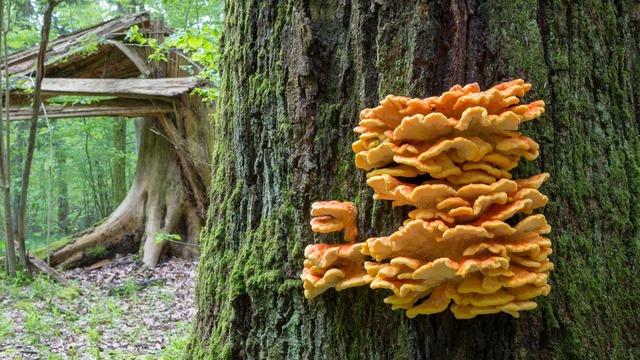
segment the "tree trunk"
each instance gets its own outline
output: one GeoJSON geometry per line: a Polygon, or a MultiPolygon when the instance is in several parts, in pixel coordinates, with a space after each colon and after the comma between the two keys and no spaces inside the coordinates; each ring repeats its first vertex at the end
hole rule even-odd
{"type": "Polygon", "coordinates": [[[206,111],[199,100],[185,96],[178,108],[178,116],[164,116],[160,118],[144,118],[140,127],[141,138],[135,178],[126,197],[113,213],[99,225],[77,235],[63,247],[54,251],[51,257],[51,265],[65,268],[90,264],[114,253],[134,252],[140,249],[145,264],[152,267],[156,265],[161,255],[167,252],[172,255],[193,257],[199,253],[197,245],[200,229],[203,224],[207,204],[206,187],[210,180],[210,165],[205,162],[209,155],[210,133],[206,111]],[[158,233],[179,235],[182,243],[168,242],[156,237],[158,233]]]}
{"type": "Polygon", "coordinates": [[[56,158],[55,162],[57,171],[56,178],[58,190],[57,201],[57,212],[56,216],[57,220],[57,228],[59,233],[67,234],[70,230],[69,213],[69,203],[68,198],[69,194],[68,183],[63,170],[66,166],[66,153],[61,149],[60,149],[54,153],[56,158]]]}
{"type": "MultiPolygon", "coordinates": [[[[16,258],[11,209],[11,190],[10,161],[11,145],[8,140],[5,146],[2,128],[4,122],[0,121],[0,185],[3,195],[3,211],[5,234],[5,268],[9,276],[15,276],[16,272],[16,258]]],[[[0,120],[3,119],[2,114],[6,111],[7,116],[6,121],[7,129],[10,129],[9,114],[9,97],[6,97],[4,102],[0,99],[0,120]]],[[[4,21],[4,1],[0,0],[0,45],[6,42],[6,37],[1,36],[5,34],[3,29],[4,21]]],[[[10,140],[9,132],[6,139],[10,140]]]]}
{"type": "Polygon", "coordinates": [[[640,87],[639,55],[640,5],[633,1],[585,2],[502,0],[490,2],[294,1],[270,2],[247,0],[227,3],[223,49],[221,98],[214,128],[213,177],[207,226],[203,229],[197,291],[198,313],[188,352],[190,358],[271,359],[378,359],[549,358],[640,358],[640,283],[638,254],[640,250],[640,143],[639,139],[640,87]],[[374,202],[363,171],[355,169],[351,147],[360,109],[373,106],[388,93],[420,97],[437,95],[458,83],[480,82],[482,89],[519,76],[534,85],[531,99],[544,99],[548,106],[544,117],[522,126],[522,131],[540,143],[542,155],[534,162],[523,161],[513,173],[517,180],[546,170],[553,176],[541,189],[551,200],[543,212],[551,225],[555,268],[550,277],[552,292],[548,297],[537,298],[538,309],[521,313],[519,320],[505,314],[479,316],[471,320],[457,320],[448,312],[409,319],[400,311],[393,311],[381,300],[386,294],[363,287],[337,292],[331,290],[312,300],[304,300],[301,275],[305,245],[327,241],[327,237],[313,235],[309,226],[311,202],[321,200],[354,201],[359,209],[359,225],[363,238],[392,233],[403,221],[402,209],[392,209],[388,202],[374,202]]]}
{"type": "Polygon", "coordinates": [[[113,160],[113,191],[114,189],[113,204],[116,208],[124,199],[127,193],[126,178],[126,118],[115,118],[113,124],[114,148],[116,152],[116,156],[113,160]]]}
{"type": "Polygon", "coordinates": [[[88,175],[86,179],[91,189],[92,197],[91,202],[93,205],[93,209],[92,213],[96,214],[98,218],[103,218],[109,215],[111,202],[107,199],[102,181],[104,175],[101,171],[101,165],[98,161],[91,158],[89,147],[90,132],[86,125],[86,118],[83,118],[83,122],[85,130],[84,143],[84,150],[86,158],[87,170],[86,172],[88,175]]]}
{"type": "MultiPolygon", "coordinates": [[[[55,7],[59,2],[54,0],[49,0],[43,18],[43,23],[40,35],[40,42],[37,60],[36,70],[36,77],[34,87],[32,105],[32,116],[30,122],[27,150],[22,176],[20,196],[20,202],[18,214],[17,238],[21,251],[26,250],[26,234],[25,230],[27,201],[31,167],[35,145],[38,117],[42,103],[41,88],[42,82],[45,75],[45,55],[48,43],[53,11],[55,7]]],[[[27,254],[24,252],[21,257],[24,261],[26,267],[27,259],[27,254]]],[[[47,237],[47,249],[50,246],[49,237],[47,237]]],[[[7,70],[9,66],[5,64],[7,70]]],[[[49,263],[49,257],[46,262],[49,263]]]]}

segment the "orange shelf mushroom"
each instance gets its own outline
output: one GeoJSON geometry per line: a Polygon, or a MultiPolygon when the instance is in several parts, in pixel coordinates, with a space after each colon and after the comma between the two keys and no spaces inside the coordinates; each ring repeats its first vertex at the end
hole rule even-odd
{"type": "Polygon", "coordinates": [[[519,124],[537,118],[544,113],[544,101],[521,104],[521,99],[532,86],[517,78],[482,91],[477,84],[457,85],[440,96],[420,99],[389,95],[377,107],[361,111],[359,126],[354,129],[360,138],[352,144],[356,166],[367,171],[367,183],[375,192],[374,199],[392,201],[393,206],[410,206],[415,208],[401,227],[391,235],[354,243],[357,236],[355,207],[350,203],[330,202],[315,203],[312,207],[312,230],[318,232],[345,231],[345,240],[351,244],[331,245],[320,244],[307,246],[303,279],[306,298],[312,298],[332,287],[340,290],[350,287],[367,285],[373,289],[387,289],[393,293],[383,300],[395,309],[405,309],[408,317],[445,311],[449,307],[458,319],[468,319],[479,315],[503,312],[519,317],[519,311],[535,309],[537,305],[531,299],[549,294],[548,276],[553,267],[548,257],[551,252],[551,241],[545,236],[551,229],[543,215],[532,213],[548,204],[548,198],[538,190],[549,177],[546,172],[527,179],[512,180],[511,172],[521,159],[534,160],[539,154],[539,144],[518,132],[519,124]],[[417,177],[425,180],[420,183],[403,179],[417,177]]]}
{"type": "Polygon", "coordinates": [[[358,233],[356,224],[357,216],[357,210],[351,202],[326,201],[324,202],[316,202],[312,204],[312,208],[311,215],[314,216],[310,223],[314,232],[327,233],[344,230],[344,240],[348,242],[354,242],[358,233]]]}
{"type": "MultiPolygon", "coordinates": [[[[362,243],[348,244],[330,245],[324,244],[309,245],[305,250],[304,272],[301,276],[307,298],[315,297],[330,288],[340,290],[351,287],[365,285],[364,279],[366,272],[363,266],[366,257],[361,253],[362,243]]],[[[311,214],[314,218],[310,222],[313,232],[328,233],[344,230],[344,240],[350,243],[354,242],[357,236],[357,210],[351,202],[326,201],[313,203],[311,214]]]]}

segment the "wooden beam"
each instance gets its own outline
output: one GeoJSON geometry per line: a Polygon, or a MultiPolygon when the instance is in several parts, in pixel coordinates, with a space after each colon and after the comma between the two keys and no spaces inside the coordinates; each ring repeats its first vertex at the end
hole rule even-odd
{"type": "MultiPolygon", "coordinates": [[[[198,83],[195,79],[184,77],[179,78],[143,79],[84,79],[62,78],[44,78],[42,84],[42,91],[43,95],[95,96],[114,96],[123,98],[142,99],[160,99],[175,98],[188,93],[196,87],[198,83]]],[[[14,93],[28,92],[31,85],[26,81],[25,86],[14,93]]]]}
{"type": "MultiPolygon", "coordinates": [[[[60,105],[46,104],[46,114],[49,119],[73,118],[86,117],[105,117],[109,116],[120,117],[135,117],[154,116],[175,111],[172,104],[164,101],[138,100],[136,99],[114,99],[110,100],[105,100],[88,104],[76,104],[60,105]]],[[[12,121],[22,121],[31,119],[32,107],[24,106],[10,108],[10,117],[12,121]]],[[[41,110],[41,116],[44,116],[41,110]]]]}
{"type": "Polygon", "coordinates": [[[148,77],[151,73],[151,71],[147,65],[146,59],[141,56],[140,53],[130,46],[128,46],[118,41],[108,40],[105,42],[114,46],[124,53],[134,64],[140,72],[144,77],[148,77]]]}

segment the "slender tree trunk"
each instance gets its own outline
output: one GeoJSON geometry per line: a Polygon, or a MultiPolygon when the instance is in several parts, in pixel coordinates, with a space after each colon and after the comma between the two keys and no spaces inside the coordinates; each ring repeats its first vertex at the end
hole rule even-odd
{"type": "MultiPolygon", "coordinates": [[[[5,86],[5,107],[6,111],[5,115],[6,125],[6,177],[8,180],[8,185],[9,187],[8,192],[10,197],[11,189],[12,176],[11,173],[11,162],[12,164],[11,155],[12,152],[11,147],[11,126],[9,109],[10,107],[10,90],[9,86],[5,86]]],[[[9,54],[7,37],[11,26],[11,16],[12,2],[9,0],[7,4],[7,20],[6,18],[7,28],[3,30],[3,34],[4,38],[3,43],[5,57],[4,58],[4,68],[8,68],[8,56],[9,54]]],[[[27,259],[26,246],[25,242],[18,238],[17,245],[20,264],[22,268],[26,269],[28,260],[27,259]]],[[[5,82],[7,85],[10,81],[10,76],[7,72],[5,75],[5,82]]],[[[11,216],[13,221],[13,213],[6,216],[11,216]]],[[[12,228],[14,225],[12,222],[12,228]]]]}
{"type": "MultiPolygon", "coordinates": [[[[92,198],[93,210],[99,219],[107,215],[107,209],[105,208],[106,204],[103,203],[100,193],[102,189],[96,182],[96,177],[100,178],[100,174],[98,173],[94,176],[94,162],[90,155],[89,146],[89,131],[86,127],[86,119],[87,118],[83,119],[85,127],[84,147],[84,151],[86,156],[87,172],[87,182],[89,183],[92,193],[92,198]]],[[[96,160],[95,164],[99,171],[99,165],[96,160]]]]}
{"type": "Polygon", "coordinates": [[[113,176],[112,178],[114,195],[113,198],[113,204],[114,208],[118,206],[126,196],[127,192],[126,177],[126,118],[115,118],[113,124],[114,148],[117,154],[113,160],[113,176]]]}
{"type": "Polygon", "coordinates": [[[227,2],[223,48],[221,97],[214,127],[213,177],[208,222],[202,233],[197,292],[198,311],[187,358],[263,359],[451,359],[640,358],[640,260],[640,141],[639,136],[640,92],[639,49],[640,5],[631,1],[473,1],[247,1],[227,2]],[[301,279],[305,245],[327,240],[313,235],[308,224],[311,202],[323,199],[350,200],[358,204],[360,230],[366,237],[392,233],[403,222],[402,209],[392,209],[387,202],[374,202],[363,171],[355,169],[351,147],[360,109],[375,106],[387,93],[424,97],[437,95],[457,83],[479,82],[483,88],[520,76],[533,84],[533,98],[547,101],[546,115],[521,129],[541,144],[541,156],[534,162],[522,162],[513,176],[520,179],[545,170],[553,175],[542,191],[551,199],[544,213],[552,227],[554,269],[550,278],[552,292],[548,297],[536,299],[538,307],[517,319],[505,314],[479,316],[470,320],[457,320],[448,312],[410,319],[381,301],[386,294],[363,287],[337,292],[331,290],[312,300],[304,300],[301,279]]]}
{"type": "MultiPolygon", "coordinates": [[[[11,276],[15,276],[16,272],[16,260],[11,208],[11,187],[10,164],[10,138],[8,131],[7,136],[6,148],[4,145],[4,140],[2,128],[4,124],[0,123],[0,185],[2,186],[4,211],[5,229],[5,250],[6,271],[11,276]]],[[[3,29],[4,21],[4,1],[0,0],[0,43],[6,43],[6,34],[3,29]]],[[[0,110],[6,110],[6,122],[7,130],[10,130],[9,113],[9,97],[6,95],[4,104],[0,101],[0,110]]],[[[0,111],[0,119],[2,116],[3,111],[0,111]]],[[[5,65],[6,63],[6,53],[5,51],[5,65]]],[[[7,85],[7,89],[6,93],[9,93],[7,85]]]]}
{"type": "MultiPolygon", "coordinates": [[[[22,173],[23,158],[25,141],[25,130],[28,124],[22,121],[17,123],[15,130],[16,130],[16,138],[13,152],[16,155],[12,157],[12,164],[13,168],[18,175],[22,173]]],[[[17,189],[12,193],[13,200],[12,201],[12,215],[14,234],[17,234],[17,228],[18,222],[17,217],[19,212],[20,196],[19,188],[21,187],[21,178],[18,178],[16,184],[17,189]]]]}
{"type": "Polygon", "coordinates": [[[17,236],[18,242],[22,244],[22,249],[26,248],[25,241],[26,237],[25,233],[26,209],[28,195],[29,179],[35,144],[38,117],[42,103],[41,94],[41,84],[44,77],[45,65],[44,67],[46,47],[47,48],[53,10],[58,3],[57,1],[49,0],[44,15],[44,20],[41,32],[36,75],[33,97],[33,111],[29,131],[29,135],[27,147],[27,154],[23,170],[20,195],[20,205],[18,215],[18,231],[17,236]]]}
{"type": "Polygon", "coordinates": [[[69,215],[69,204],[68,199],[69,193],[67,179],[64,172],[64,168],[66,167],[66,155],[63,150],[55,151],[57,175],[56,177],[58,190],[57,195],[57,228],[59,233],[68,234],[70,230],[69,215]]]}
{"type": "MultiPolygon", "coordinates": [[[[114,148],[117,154],[112,161],[113,167],[112,179],[113,189],[113,207],[117,208],[127,195],[126,174],[126,118],[119,117],[114,119],[113,126],[113,134],[114,148]]],[[[136,1],[129,1],[127,2],[120,2],[117,4],[118,12],[125,14],[131,14],[137,11],[137,6],[136,1]]]]}

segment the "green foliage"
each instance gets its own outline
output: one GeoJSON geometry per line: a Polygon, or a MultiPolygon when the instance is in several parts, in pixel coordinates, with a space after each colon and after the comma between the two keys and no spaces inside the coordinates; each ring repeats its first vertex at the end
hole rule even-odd
{"type": "Polygon", "coordinates": [[[160,355],[162,360],[171,360],[175,359],[184,358],[185,353],[189,340],[188,336],[191,330],[192,326],[189,324],[181,324],[178,328],[177,334],[171,337],[167,346],[164,350],[160,355]]]}
{"type": "Polygon", "coordinates": [[[52,34],[50,34],[50,39],[54,39],[60,36],[66,35],[103,22],[120,15],[116,8],[111,5],[111,1],[107,2],[103,2],[87,0],[78,0],[74,1],[63,1],[54,9],[52,24],[52,34]]]}
{"type": "Polygon", "coordinates": [[[51,98],[47,99],[47,104],[66,105],[79,105],[99,103],[100,101],[105,100],[114,99],[114,97],[102,96],[56,96],[51,98]]]}
{"type": "MultiPolygon", "coordinates": [[[[113,197],[113,163],[116,158],[125,157],[126,186],[128,188],[133,180],[137,158],[135,151],[135,133],[133,119],[126,122],[126,149],[124,153],[115,149],[113,145],[113,133],[112,120],[108,118],[51,120],[53,135],[53,161],[50,165],[48,135],[48,130],[44,123],[38,125],[35,152],[32,166],[27,206],[27,247],[41,258],[46,258],[46,246],[48,212],[47,205],[49,166],[51,165],[53,190],[51,194],[52,238],[54,250],[69,241],[66,237],[94,225],[106,217],[114,210],[113,197]]],[[[22,159],[26,149],[27,123],[13,123],[12,128],[12,165],[13,169],[12,190],[14,194],[20,190],[21,184],[22,159]]],[[[87,102],[97,101],[99,98],[80,99],[76,97],[57,97],[55,101],[64,103],[87,102]]],[[[0,221],[0,229],[3,231],[4,221],[0,221]]],[[[0,257],[5,249],[0,248],[0,257]]],[[[0,210],[0,220],[4,218],[0,210]]],[[[4,241],[3,235],[0,240],[4,241]]]]}
{"type": "MultiPolygon", "coordinates": [[[[135,134],[133,120],[127,121],[126,144],[127,149],[124,154],[116,150],[113,145],[113,128],[109,118],[92,118],[83,120],[75,119],[58,120],[51,122],[53,133],[54,160],[52,171],[53,180],[52,211],[54,221],[52,231],[54,240],[61,239],[78,231],[92,226],[109,215],[114,209],[113,200],[113,179],[112,164],[115,158],[123,156],[126,160],[126,174],[127,188],[132,182],[137,158],[135,151],[135,134]]],[[[37,248],[45,245],[47,216],[48,170],[49,163],[48,140],[46,136],[38,136],[33,161],[27,213],[27,226],[31,248],[37,248]]],[[[24,150],[14,145],[14,159],[24,150]]],[[[46,127],[40,125],[39,132],[47,132],[46,127]]],[[[60,100],[74,102],[79,100],[70,98],[60,100]]],[[[19,180],[15,179],[14,188],[18,188],[19,180]]]]}
{"type": "MultiPolygon", "coordinates": [[[[127,150],[123,153],[113,147],[113,131],[110,120],[106,118],[52,120],[54,162],[49,160],[48,130],[43,123],[39,125],[27,203],[27,240],[29,249],[41,247],[46,243],[48,208],[47,201],[49,171],[51,167],[53,187],[51,193],[52,239],[57,240],[91,226],[105,218],[114,210],[113,163],[116,158],[126,158],[126,188],[130,186],[134,174],[136,160],[133,121],[127,121],[127,150]]],[[[195,90],[206,99],[213,99],[217,96],[218,82],[218,43],[222,19],[223,2],[219,0],[193,0],[188,2],[167,0],[150,0],[142,2],[119,0],[104,2],[78,0],[70,2],[61,2],[54,10],[50,40],[87,28],[123,14],[147,11],[155,18],[164,17],[165,23],[175,29],[175,33],[161,44],[146,38],[136,29],[131,31],[131,40],[153,48],[152,61],[165,61],[167,52],[178,51],[190,60],[190,65],[183,69],[201,79],[205,85],[195,90]]],[[[8,35],[9,53],[35,46],[39,40],[42,13],[45,3],[41,1],[14,0],[11,9],[11,20],[8,35]]],[[[12,124],[12,192],[17,194],[21,185],[22,160],[26,149],[27,126],[23,123],[12,124]]],[[[47,100],[47,104],[73,105],[94,103],[108,97],[82,97],[61,96],[47,100]]],[[[88,55],[95,52],[104,39],[94,36],[84,36],[73,52],[88,55]]],[[[32,79],[12,79],[12,85],[28,89],[32,87],[32,79]]],[[[64,58],[53,58],[48,61],[64,61],[64,58]]],[[[0,230],[5,223],[0,220],[0,230]]],[[[39,255],[47,255],[41,251],[39,255]]]]}
{"type": "Polygon", "coordinates": [[[214,100],[218,97],[219,79],[218,65],[220,57],[219,48],[219,41],[221,34],[218,28],[210,26],[205,26],[199,29],[178,29],[171,36],[166,38],[160,45],[156,39],[146,37],[136,25],[129,29],[127,36],[129,41],[150,47],[154,52],[149,56],[149,61],[168,61],[167,55],[171,52],[177,52],[187,57],[191,64],[183,68],[187,72],[204,82],[205,86],[196,89],[196,93],[200,95],[206,100],[214,100]]]}
{"type": "Polygon", "coordinates": [[[9,319],[6,318],[6,315],[0,313],[0,343],[4,342],[4,340],[10,337],[14,336],[15,333],[13,321],[9,319]]]}
{"type": "Polygon", "coordinates": [[[182,237],[180,235],[176,234],[162,233],[157,233],[158,232],[154,233],[155,238],[154,241],[157,244],[162,243],[160,242],[166,241],[184,245],[199,247],[199,245],[197,244],[193,244],[182,241],[182,237]]]}
{"type": "MultiPolygon", "coordinates": [[[[174,28],[199,28],[205,26],[211,26],[222,27],[223,1],[219,0],[191,0],[187,1],[181,0],[146,0],[144,8],[153,14],[163,17],[168,25],[174,28]]],[[[126,0],[117,0],[121,2],[126,0]]]]}
{"type": "Polygon", "coordinates": [[[124,285],[114,289],[111,292],[111,294],[120,296],[125,297],[129,297],[136,293],[142,289],[142,287],[136,284],[135,279],[131,278],[128,278],[124,285]]]}
{"type": "MultiPolygon", "coordinates": [[[[131,186],[136,160],[133,121],[127,121],[127,149],[124,153],[114,149],[111,120],[107,118],[52,120],[54,161],[49,160],[48,130],[43,124],[39,124],[27,203],[27,245],[39,257],[46,258],[46,247],[48,206],[51,206],[53,241],[51,250],[59,248],[70,241],[65,236],[95,224],[113,211],[113,182],[112,163],[115,158],[124,157],[127,161],[127,186],[131,186]],[[52,172],[53,190],[49,191],[48,180],[50,168],[52,172]],[[46,198],[50,191],[53,203],[49,205],[46,198]]],[[[77,0],[61,2],[54,11],[50,40],[86,28],[123,14],[149,10],[154,17],[164,16],[168,25],[177,29],[176,34],[154,49],[154,61],[162,61],[162,51],[180,51],[193,62],[185,70],[203,80],[209,88],[196,90],[208,100],[217,96],[218,74],[217,70],[219,27],[222,17],[222,1],[196,0],[191,1],[153,0],[138,2],[126,0],[101,1],[77,0]]],[[[22,273],[17,279],[8,280],[0,277],[0,293],[9,295],[27,313],[24,331],[29,332],[29,341],[37,345],[43,337],[54,336],[60,321],[70,320],[52,305],[44,311],[31,305],[31,299],[79,301],[79,292],[74,288],[62,288],[41,277],[33,279],[22,273]]],[[[13,0],[8,36],[9,51],[14,52],[32,47],[38,44],[44,1],[13,0]]],[[[21,161],[26,149],[26,127],[23,122],[12,125],[12,190],[14,194],[21,188],[21,161]]],[[[89,309],[89,322],[96,325],[110,321],[122,315],[119,299],[110,299],[89,309]]],[[[86,334],[94,346],[90,354],[82,350],[70,349],[67,358],[87,357],[130,358],[129,356],[99,350],[100,333],[95,330],[86,334]]],[[[176,358],[185,346],[188,328],[184,327],[179,337],[168,346],[163,358],[176,358]]],[[[104,39],[94,36],[85,38],[74,51],[86,55],[93,54],[104,39]]],[[[48,104],[90,104],[105,98],[58,97],[48,100],[48,104]]],[[[14,324],[0,316],[0,341],[14,333],[14,324]]],[[[129,279],[122,293],[128,298],[139,290],[134,281],[129,279]]],[[[181,242],[180,235],[164,234],[157,237],[168,241],[181,242]]],[[[38,347],[42,358],[62,358],[51,354],[45,347],[38,347]]],[[[86,250],[95,255],[105,254],[105,247],[96,247],[86,250]]],[[[2,349],[2,355],[10,354],[11,349],[2,349]]],[[[0,210],[0,230],[4,223],[0,210]]],[[[59,62],[65,59],[51,59],[59,62]]]]}
{"type": "Polygon", "coordinates": [[[155,243],[157,244],[163,241],[177,242],[181,242],[182,239],[180,235],[176,234],[160,233],[154,233],[155,237],[155,243]]]}

